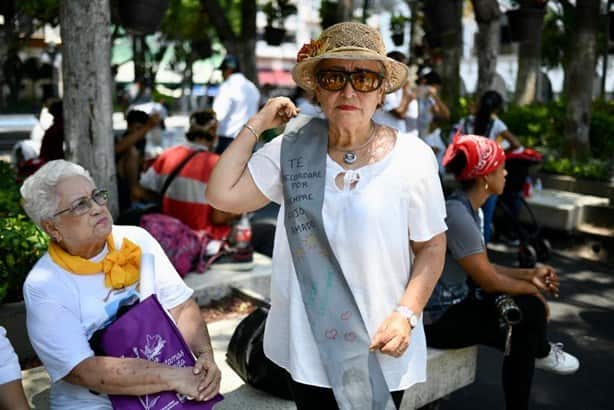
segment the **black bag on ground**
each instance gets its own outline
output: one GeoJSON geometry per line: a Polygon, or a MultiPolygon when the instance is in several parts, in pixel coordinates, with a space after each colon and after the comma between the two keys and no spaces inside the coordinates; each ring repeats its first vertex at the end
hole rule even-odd
{"type": "Polygon", "coordinates": [[[230,367],[248,384],[258,389],[286,400],[292,400],[292,396],[289,388],[290,376],[286,370],[278,366],[266,357],[263,350],[263,340],[265,324],[269,309],[268,307],[259,307],[240,322],[230,340],[226,355],[226,360],[230,367]]]}

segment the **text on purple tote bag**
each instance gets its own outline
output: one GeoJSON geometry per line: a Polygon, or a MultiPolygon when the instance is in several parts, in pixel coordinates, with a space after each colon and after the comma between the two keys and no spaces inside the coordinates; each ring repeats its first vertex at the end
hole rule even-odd
{"type": "MultiPolygon", "coordinates": [[[[158,301],[154,293],[136,305],[110,325],[101,338],[101,347],[108,356],[119,357],[138,358],[177,367],[190,367],[195,364],[195,360],[188,346],[177,328],[158,301]]],[[[115,410],[189,410],[193,409],[206,410],[213,409],[213,405],[224,398],[219,394],[207,402],[193,401],[176,392],[168,391],[139,396],[108,395],[115,410]]]]}

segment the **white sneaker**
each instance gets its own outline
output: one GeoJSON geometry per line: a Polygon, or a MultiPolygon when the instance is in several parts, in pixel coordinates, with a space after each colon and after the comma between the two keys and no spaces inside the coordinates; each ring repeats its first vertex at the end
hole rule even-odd
{"type": "Polygon", "coordinates": [[[577,371],[580,365],[578,359],[572,355],[563,351],[563,343],[550,343],[551,349],[549,355],[543,358],[535,360],[535,367],[544,370],[563,375],[571,374],[577,371]]]}

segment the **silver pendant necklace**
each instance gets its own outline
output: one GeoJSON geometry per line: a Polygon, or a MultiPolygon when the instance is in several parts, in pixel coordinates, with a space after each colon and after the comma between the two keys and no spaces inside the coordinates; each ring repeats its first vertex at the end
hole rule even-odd
{"type": "Polygon", "coordinates": [[[371,134],[365,143],[358,147],[348,150],[336,148],[331,146],[332,150],[344,153],[343,158],[343,162],[349,165],[353,164],[357,161],[358,157],[357,153],[359,152],[372,143],[376,136],[376,131],[377,127],[371,122],[372,128],[371,134]]]}

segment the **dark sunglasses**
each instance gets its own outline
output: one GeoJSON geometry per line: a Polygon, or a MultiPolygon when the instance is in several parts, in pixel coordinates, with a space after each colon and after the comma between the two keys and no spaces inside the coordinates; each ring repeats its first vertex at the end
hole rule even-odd
{"type": "Polygon", "coordinates": [[[343,89],[349,81],[355,91],[362,92],[371,92],[376,90],[383,84],[384,76],[380,73],[367,70],[362,70],[351,72],[332,70],[321,70],[316,75],[316,81],[321,88],[328,91],[339,91],[343,89]]]}
{"type": "Polygon", "coordinates": [[[89,211],[93,207],[92,201],[101,206],[105,205],[108,201],[109,197],[109,192],[104,189],[96,189],[92,191],[92,192],[90,197],[83,197],[76,200],[70,207],[65,209],[58,212],[53,215],[54,217],[67,212],[75,216],[83,215],[89,211]]]}

